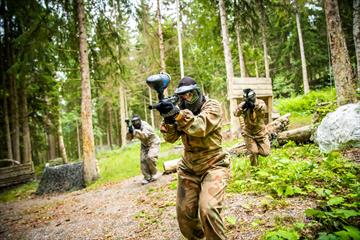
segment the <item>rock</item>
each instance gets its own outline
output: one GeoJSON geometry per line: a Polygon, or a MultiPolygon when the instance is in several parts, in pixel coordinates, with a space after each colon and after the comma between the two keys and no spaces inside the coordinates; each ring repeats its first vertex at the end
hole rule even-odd
{"type": "Polygon", "coordinates": [[[77,190],[85,187],[83,176],[83,165],[82,161],[77,163],[73,163],[65,164],[57,166],[51,166],[47,165],[44,170],[42,176],[40,183],[37,189],[36,194],[43,194],[55,192],[64,192],[72,190],[77,190]]]}
{"type": "Polygon", "coordinates": [[[360,102],[355,104],[348,104],[340,107],[334,112],[327,114],[318,127],[315,136],[315,141],[319,146],[321,151],[326,153],[330,152],[334,150],[341,150],[345,148],[352,147],[360,147],[360,102]]]}

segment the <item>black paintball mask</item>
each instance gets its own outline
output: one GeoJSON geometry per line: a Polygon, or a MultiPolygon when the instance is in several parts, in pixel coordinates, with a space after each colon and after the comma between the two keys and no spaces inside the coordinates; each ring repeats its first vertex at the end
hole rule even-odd
{"type": "Polygon", "coordinates": [[[175,90],[175,95],[179,97],[180,101],[179,104],[179,108],[182,109],[187,109],[191,111],[194,115],[198,115],[205,100],[204,96],[202,95],[199,88],[194,80],[190,77],[185,77],[180,80],[180,82],[178,86],[175,90]],[[187,99],[185,100],[182,96],[189,93],[192,95],[191,99],[187,99]]]}
{"type": "Polygon", "coordinates": [[[141,119],[138,115],[134,115],[131,120],[132,124],[135,129],[141,129],[141,119]]]}
{"type": "Polygon", "coordinates": [[[243,106],[244,109],[253,109],[255,106],[256,97],[256,93],[252,89],[248,88],[243,90],[243,96],[245,103],[243,106]]]}

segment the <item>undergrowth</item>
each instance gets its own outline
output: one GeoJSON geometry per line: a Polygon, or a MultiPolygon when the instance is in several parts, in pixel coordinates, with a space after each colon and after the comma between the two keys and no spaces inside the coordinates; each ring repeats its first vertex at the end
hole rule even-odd
{"type": "Polygon", "coordinates": [[[288,113],[290,113],[293,115],[299,115],[304,116],[313,114],[316,108],[317,104],[325,102],[331,102],[336,101],[336,94],[335,89],[328,88],[321,90],[315,91],[311,91],[305,95],[301,95],[291,98],[281,99],[277,99],[274,103],[275,109],[279,111],[281,115],[288,113]]]}
{"type": "Polygon", "coordinates": [[[357,227],[360,221],[359,202],[360,185],[359,182],[359,165],[341,157],[341,153],[322,154],[316,146],[312,144],[302,146],[298,146],[290,142],[286,146],[277,149],[273,149],[271,155],[265,158],[260,158],[260,165],[257,167],[250,167],[248,159],[244,158],[234,158],[232,167],[233,177],[231,182],[228,187],[228,191],[237,193],[252,192],[268,194],[280,199],[296,196],[300,196],[313,198],[320,202],[316,209],[308,209],[305,213],[309,221],[308,223],[296,224],[291,229],[284,229],[280,224],[275,230],[268,233],[264,236],[264,239],[300,239],[300,237],[308,239],[313,239],[319,237],[322,239],[358,239],[350,237],[356,233],[360,233],[357,227]],[[342,238],[347,235],[349,238],[342,238]]]}

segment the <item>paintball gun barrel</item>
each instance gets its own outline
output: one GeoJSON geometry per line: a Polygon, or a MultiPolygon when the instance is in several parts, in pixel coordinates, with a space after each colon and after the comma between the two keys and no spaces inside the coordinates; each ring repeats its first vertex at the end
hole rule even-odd
{"type": "MultiPolygon", "coordinates": [[[[171,78],[169,74],[165,73],[160,73],[153,75],[149,76],[146,80],[147,85],[158,93],[158,96],[159,102],[170,102],[174,104],[178,101],[178,97],[176,95],[169,97],[165,98],[164,95],[164,91],[168,86],[170,82],[171,78]]],[[[151,105],[150,104],[149,109],[156,109],[159,104],[158,102],[157,104],[151,105]]]]}

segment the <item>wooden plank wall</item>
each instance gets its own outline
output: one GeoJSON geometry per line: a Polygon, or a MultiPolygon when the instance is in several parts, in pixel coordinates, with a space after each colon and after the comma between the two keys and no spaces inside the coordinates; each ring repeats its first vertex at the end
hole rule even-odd
{"type": "Polygon", "coordinates": [[[34,171],[32,166],[29,162],[29,164],[24,164],[0,168],[0,187],[8,186],[16,184],[30,180],[35,177],[34,176],[34,171]]]}
{"type": "Polygon", "coordinates": [[[264,97],[273,96],[272,89],[271,79],[269,78],[257,78],[249,77],[247,78],[235,78],[234,77],[232,86],[230,87],[231,91],[231,98],[242,98],[243,94],[243,89],[249,88],[253,89],[256,93],[256,95],[260,97],[264,97]]]}
{"type": "Polygon", "coordinates": [[[240,78],[236,78],[236,76],[233,80],[233,84],[230,87],[231,92],[230,97],[230,99],[236,99],[236,100],[238,104],[242,101],[243,95],[243,89],[250,88],[254,90],[256,94],[257,98],[264,100],[265,104],[266,104],[268,109],[266,113],[267,120],[267,124],[268,123],[272,121],[272,96],[273,96],[271,79],[269,78],[258,78],[254,77],[240,78]]]}

